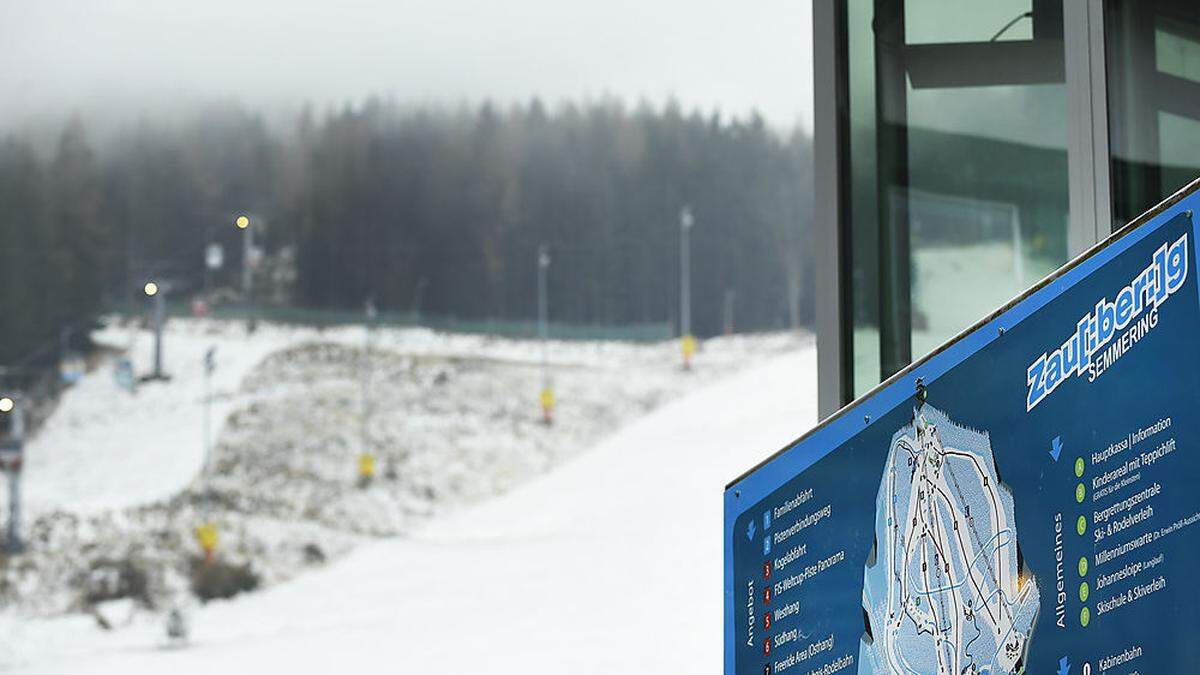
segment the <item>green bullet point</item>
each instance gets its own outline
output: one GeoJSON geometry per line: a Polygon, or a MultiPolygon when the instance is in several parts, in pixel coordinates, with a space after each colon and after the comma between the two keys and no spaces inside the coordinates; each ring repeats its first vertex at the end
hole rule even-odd
{"type": "Polygon", "coordinates": [[[1090,592],[1089,586],[1086,582],[1082,582],[1079,588],[1079,597],[1082,602],[1086,602],[1089,596],[1090,592]]]}
{"type": "Polygon", "coordinates": [[[1077,503],[1081,503],[1084,501],[1086,494],[1086,490],[1085,486],[1081,483],[1079,483],[1076,488],[1075,495],[1077,503]]]}
{"type": "Polygon", "coordinates": [[[1084,535],[1086,531],[1088,526],[1087,519],[1081,515],[1077,521],[1077,532],[1080,536],[1084,535]]]}
{"type": "Polygon", "coordinates": [[[1075,475],[1078,477],[1082,477],[1085,469],[1085,464],[1083,459],[1084,458],[1080,457],[1075,460],[1075,475]]]}
{"type": "Polygon", "coordinates": [[[1088,570],[1088,561],[1086,557],[1081,557],[1078,563],[1078,572],[1080,577],[1086,577],[1088,570]]]}
{"type": "Polygon", "coordinates": [[[1082,609],[1080,613],[1080,620],[1081,626],[1085,627],[1089,624],[1090,620],[1090,613],[1089,608],[1085,606],[1082,609]]]}

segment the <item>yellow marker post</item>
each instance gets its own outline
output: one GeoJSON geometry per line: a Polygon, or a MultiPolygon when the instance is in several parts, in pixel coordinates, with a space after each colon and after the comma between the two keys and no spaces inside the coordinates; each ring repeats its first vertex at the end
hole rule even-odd
{"type": "Polygon", "coordinates": [[[555,397],[551,388],[548,386],[543,388],[540,394],[540,402],[543,412],[543,422],[548,425],[552,423],[553,417],[553,411],[555,404],[555,397]]]}
{"type": "Polygon", "coordinates": [[[697,349],[697,339],[692,335],[688,334],[681,337],[681,350],[683,358],[683,368],[690,371],[691,365],[691,361],[697,349]]]}
{"type": "Polygon", "coordinates": [[[195,536],[197,541],[204,553],[206,563],[212,562],[218,542],[218,534],[216,525],[210,522],[202,524],[195,529],[195,536]]]}
{"type": "Polygon", "coordinates": [[[373,453],[365,452],[359,455],[358,467],[360,480],[363,484],[367,484],[374,478],[376,470],[376,461],[373,453]]]}

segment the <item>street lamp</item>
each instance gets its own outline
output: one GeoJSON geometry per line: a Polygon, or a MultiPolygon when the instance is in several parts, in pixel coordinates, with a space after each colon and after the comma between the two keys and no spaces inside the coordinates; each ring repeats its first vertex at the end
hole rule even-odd
{"type": "Polygon", "coordinates": [[[6,395],[0,398],[0,469],[8,474],[9,493],[8,518],[5,546],[8,553],[20,553],[23,549],[20,534],[21,500],[20,479],[24,457],[25,423],[24,410],[16,405],[14,398],[6,395]]]}
{"type": "Polygon", "coordinates": [[[681,349],[683,356],[683,366],[685,370],[690,369],[691,365],[691,358],[696,348],[696,341],[691,332],[691,299],[690,276],[690,231],[694,225],[694,219],[690,206],[685,205],[680,212],[680,323],[681,349]]]}
{"type": "Polygon", "coordinates": [[[543,243],[539,245],[537,261],[538,283],[538,332],[540,344],[540,350],[542,385],[540,396],[540,401],[543,412],[543,422],[548,425],[552,423],[553,416],[554,400],[548,369],[547,345],[548,331],[548,312],[547,273],[550,262],[548,244],[543,243]]]}
{"type": "Polygon", "coordinates": [[[235,220],[235,227],[243,232],[242,283],[242,288],[244,296],[249,299],[253,283],[252,272],[251,259],[253,255],[253,231],[250,227],[250,218],[243,214],[237,216],[235,220]]]}
{"type": "Polygon", "coordinates": [[[251,227],[251,220],[246,214],[239,214],[235,219],[234,223],[236,228],[243,232],[242,279],[242,287],[244,303],[247,308],[247,330],[252,333],[256,326],[256,319],[253,308],[253,274],[260,261],[261,253],[254,243],[255,230],[262,228],[261,220],[255,222],[255,227],[251,227]]]}
{"type": "Polygon", "coordinates": [[[162,370],[162,341],[163,327],[165,320],[165,297],[167,288],[152,280],[145,283],[143,290],[145,295],[153,300],[153,313],[155,336],[154,362],[153,380],[165,379],[162,370]]]}

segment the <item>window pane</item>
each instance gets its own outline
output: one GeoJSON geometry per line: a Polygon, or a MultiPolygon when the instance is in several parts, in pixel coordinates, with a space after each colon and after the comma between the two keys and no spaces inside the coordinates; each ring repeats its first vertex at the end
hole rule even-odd
{"type": "Polygon", "coordinates": [[[1064,262],[1067,257],[1067,98],[1062,76],[1061,4],[1040,1],[968,2],[914,2],[850,0],[847,13],[850,141],[850,225],[853,301],[854,392],[859,395],[909,361],[920,358],[1064,262]]]}
{"type": "Polygon", "coordinates": [[[912,258],[912,314],[913,358],[919,358],[987,314],[1066,261],[1068,196],[1066,144],[1066,92],[1063,84],[921,90],[909,89],[909,187],[895,186],[909,223],[912,258]]]}
{"type": "MultiPolygon", "coordinates": [[[[1008,302],[1033,282],[1055,270],[1065,251],[1044,252],[1036,251],[1043,242],[1027,241],[1033,228],[1023,224],[1021,203],[941,194],[912,188],[907,194],[911,223],[913,262],[913,355],[925,354],[979,319],[985,313],[1008,302]]],[[[1057,241],[1062,242],[1062,233],[1052,233],[1057,241]]]]}
{"type": "Polygon", "coordinates": [[[878,314],[878,227],[876,189],[876,128],[874,35],[872,29],[873,3],[869,0],[851,0],[847,6],[850,134],[849,148],[851,173],[849,221],[850,227],[853,345],[853,381],[855,394],[865,392],[880,381],[879,319],[878,314]]]}
{"type": "Polygon", "coordinates": [[[1144,0],[1111,0],[1105,4],[1110,143],[1111,144],[1115,226],[1130,221],[1200,175],[1200,43],[1200,8],[1191,3],[1144,0]]]}
{"type": "Polygon", "coordinates": [[[993,40],[1028,40],[1033,37],[1032,0],[997,0],[993,2],[985,2],[954,0],[922,0],[905,4],[906,44],[981,42],[993,40]]]}

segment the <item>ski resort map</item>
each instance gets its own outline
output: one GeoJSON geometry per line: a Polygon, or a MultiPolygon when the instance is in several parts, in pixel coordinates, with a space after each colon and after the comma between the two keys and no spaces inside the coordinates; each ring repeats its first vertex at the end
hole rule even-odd
{"type": "Polygon", "coordinates": [[[863,642],[861,660],[875,672],[968,674],[1021,671],[1038,610],[1040,598],[1035,580],[1020,565],[1012,498],[997,478],[988,435],[955,426],[939,411],[927,406],[917,412],[914,423],[897,433],[892,441],[877,504],[876,540],[879,548],[866,568],[863,603],[873,638],[863,642]]]}

